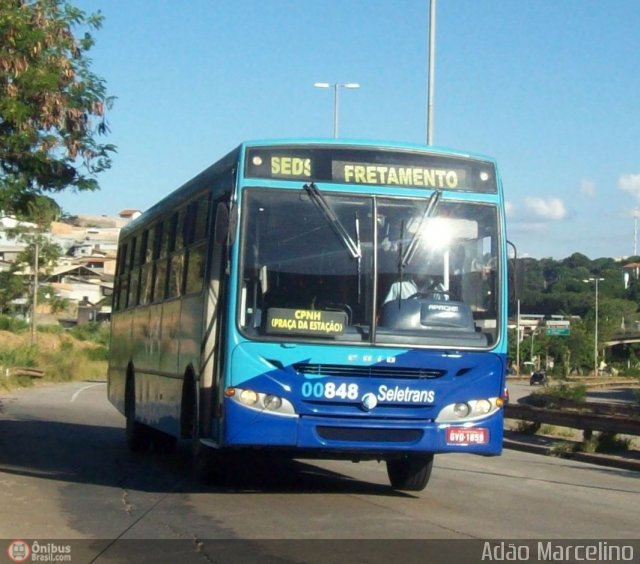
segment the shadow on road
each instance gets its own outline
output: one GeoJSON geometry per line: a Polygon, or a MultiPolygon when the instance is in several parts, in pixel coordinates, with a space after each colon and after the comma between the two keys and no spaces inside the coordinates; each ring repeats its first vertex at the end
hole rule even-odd
{"type": "Polygon", "coordinates": [[[0,472],[80,484],[92,484],[146,492],[164,493],[168,492],[263,493],[285,492],[292,493],[351,493],[388,496],[406,496],[385,485],[365,482],[315,466],[312,462],[253,456],[241,457],[216,485],[195,480],[191,468],[191,458],[187,445],[170,448],[162,442],[156,443],[146,452],[132,453],[127,450],[123,428],[50,421],[0,419],[0,472]]]}

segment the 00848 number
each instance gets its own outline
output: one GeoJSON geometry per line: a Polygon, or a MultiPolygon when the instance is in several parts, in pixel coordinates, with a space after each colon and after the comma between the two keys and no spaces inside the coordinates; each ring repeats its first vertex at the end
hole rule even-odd
{"type": "Polygon", "coordinates": [[[343,383],[337,384],[334,382],[303,382],[301,390],[302,398],[325,399],[329,400],[338,398],[345,400],[357,400],[359,396],[359,388],[357,384],[351,383],[343,383]]]}

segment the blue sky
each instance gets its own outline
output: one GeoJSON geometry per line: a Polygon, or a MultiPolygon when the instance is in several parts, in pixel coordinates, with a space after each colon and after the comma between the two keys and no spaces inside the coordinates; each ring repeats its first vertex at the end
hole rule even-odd
{"type": "MultiPolygon", "coordinates": [[[[112,131],[106,140],[119,148],[111,169],[99,177],[101,192],[64,195],[57,200],[68,213],[115,214],[124,208],[145,209],[244,140],[287,137],[332,137],[333,91],[313,88],[314,82],[359,82],[359,90],[340,90],[339,137],[426,143],[429,0],[70,0],[85,11],[101,10],[106,18],[91,54],[93,71],[106,80],[109,94],[118,97],[108,119],[112,131]]],[[[561,259],[578,251],[592,258],[629,256],[634,252],[634,212],[640,202],[640,1],[631,0],[437,0],[434,144],[495,156],[501,168],[508,208],[508,234],[522,255],[561,259]]]]}

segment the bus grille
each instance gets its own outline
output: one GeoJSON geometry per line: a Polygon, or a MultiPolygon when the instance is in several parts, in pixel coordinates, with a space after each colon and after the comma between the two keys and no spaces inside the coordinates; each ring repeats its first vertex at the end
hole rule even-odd
{"type": "Polygon", "coordinates": [[[329,364],[314,364],[300,363],[294,365],[294,369],[300,374],[318,376],[350,377],[363,378],[387,378],[410,379],[430,379],[442,377],[446,372],[445,370],[423,368],[387,366],[356,366],[329,364]]]}
{"type": "Polygon", "coordinates": [[[316,429],[318,434],[322,439],[335,441],[354,442],[374,442],[413,443],[419,441],[423,435],[423,431],[419,429],[392,429],[370,428],[337,427],[325,426],[318,426],[316,429]]]}

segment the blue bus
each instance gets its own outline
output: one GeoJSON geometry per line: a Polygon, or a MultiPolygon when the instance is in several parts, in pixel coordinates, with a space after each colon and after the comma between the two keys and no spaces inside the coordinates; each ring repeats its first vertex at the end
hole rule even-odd
{"type": "Polygon", "coordinates": [[[115,280],[108,387],[109,400],[125,416],[128,447],[139,450],[154,432],[191,440],[196,460],[206,460],[205,471],[220,472],[239,451],[307,458],[384,461],[392,488],[417,491],[427,486],[435,453],[501,454],[507,341],[507,248],[502,187],[495,161],[483,156],[416,145],[360,141],[295,139],[245,142],[142,214],[121,231],[115,280]]]}

